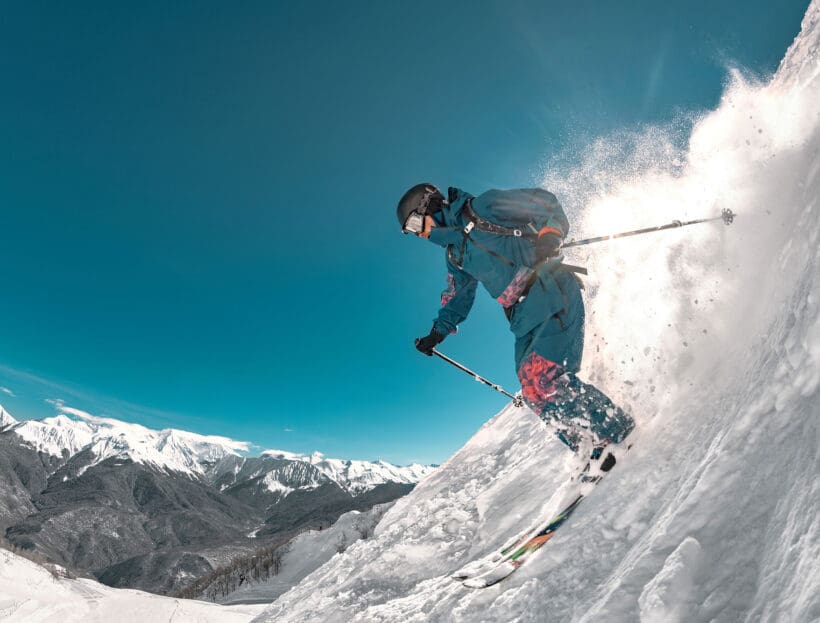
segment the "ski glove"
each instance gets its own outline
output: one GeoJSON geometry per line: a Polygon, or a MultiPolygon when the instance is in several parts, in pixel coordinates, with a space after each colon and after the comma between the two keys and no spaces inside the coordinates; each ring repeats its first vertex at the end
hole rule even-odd
{"type": "Polygon", "coordinates": [[[556,256],[562,243],[562,239],[557,235],[551,233],[547,233],[536,239],[535,243],[536,257],[539,261],[556,256]]]}
{"type": "Polygon", "coordinates": [[[415,344],[416,348],[422,353],[428,356],[432,356],[432,352],[435,347],[445,339],[445,336],[439,333],[433,328],[428,335],[424,337],[416,339],[415,344]]]}

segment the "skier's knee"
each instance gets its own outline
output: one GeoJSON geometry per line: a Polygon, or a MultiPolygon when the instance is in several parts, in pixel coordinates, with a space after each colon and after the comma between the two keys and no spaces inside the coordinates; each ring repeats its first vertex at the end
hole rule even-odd
{"type": "Polygon", "coordinates": [[[548,407],[561,399],[560,384],[559,378],[564,374],[563,368],[558,364],[532,352],[523,361],[518,369],[518,376],[522,389],[522,397],[536,413],[542,414],[548,407]]]}

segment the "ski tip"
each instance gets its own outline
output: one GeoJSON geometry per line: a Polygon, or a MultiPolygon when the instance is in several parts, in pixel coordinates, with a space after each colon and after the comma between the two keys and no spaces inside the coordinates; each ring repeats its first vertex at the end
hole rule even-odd
{"type": "Polygon", "coordinates": [[[518,565],[505,561],[500,564],[490,571],[482,575],[468,579],[462,583],[465,587],[477,589],[487,588],[497,584],[510,575],[517,569],[518,565]]]}
{"type": "Polygon", "coordinates": [[[480,578],[471,578],[461,583],[468,588],[477,589],[486,588],[492,585],[488,583],[484,580],[480,578]]]}

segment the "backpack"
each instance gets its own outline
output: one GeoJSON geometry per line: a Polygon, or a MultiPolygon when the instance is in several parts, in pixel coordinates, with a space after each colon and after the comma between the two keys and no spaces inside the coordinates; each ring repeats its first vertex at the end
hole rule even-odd
{"type": "MultiPolygon", "coordinates": [[[[510,260],[488,249],[468,236],[473,229],[497,235],[522,237],[530,241],[534,247],[536,260],[540,264],[550,261],[558,256],[561,245],[569,230],[569,221],[555,195],[543,189],[491,190],[470,199],[463,206],[461,212],[467,222],[463,232],[464,238],[461,248],[462,259],[467,239],[509,265],[514,264],[510,260]]],[[[456,189],[450,189],[451,201],[453,193],[456,189]]]]}
{"type": "Polygon", "coordinates": [[[536,239],[548,234],[558,237],[555,244],[559,245],[569,232],[569,222],[560,204],[554,194],[543,189],[531,189],[490,190],[469,201],[469,209],[465,211],[465,217],[474,222],[477,229],[501,235],[523,236],[536,239]]]}

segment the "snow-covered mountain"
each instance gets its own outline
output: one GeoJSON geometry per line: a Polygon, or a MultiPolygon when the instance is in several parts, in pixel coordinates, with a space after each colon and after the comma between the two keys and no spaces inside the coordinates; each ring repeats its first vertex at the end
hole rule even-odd
{"type": "Polygon", "coordinates": [[[140,425],[109,418],[98,417],[77,409],[58,403],[57,407],[60,412],[57,416],[38,420],[25,420],[15,424],[11,430],[38,451],[55,456],[68,458],[88,448],[95,457],[94,464],[111,457],[128,458],[136,462],[194,475],[203,475],[213,463],[227,456],[239,456],[239,452],[248,450],[250,444],[216,436],[208,436],[172,429],[157,431],[140,425]]]}
{"type": "MultiPolygon", "coordinates": [[[[85,464],[84,469],[113,457],[132,460],[138,463],[213,480],[228,471],[238,474],[244,465],[251,444],[223,437],[203,435],[174,429],[153,430],[138,424],[124,422],[113,418],[99,417],[57,402],[58,415],[44,419],[16,421],[0,405],[0,428],[7,427],[37,451],[67,459],[85,450],[94,458],[85,464]]],[[[309,456],[278,450],[267,450],[261,455],[285,460],[287,464],[276,470],[265,471],[264,467],[257,467],[257,473],[245,477],[262,476],[269,490],[285,495],[298,488],[316,488],[329,479],[355,496],[387,482],[414,484],[435,467],[417,464],[400,467],[383,461],[376,462],[325,458],[319,451],[309,456]],[[315,467],[309,475],[298,467],[301,462],[315,467]]],[[[223,481],[222,489],[234,483],[223,481]]]]}
{"type": "Polygon", "coordinates": [[[76,454],[85,447],[91,444],[94,438],[94,432],[87,423],[74,421],[62,413],[56,416],[39,420],[24,420],[13,426],[11,430],[39,452],[58,457],[69,457],[76,454]]]}
{"type": "Polygon", "coordinates": [[[16,421],[0,404],[0,430],[8,426],[10,426],[16,423],[16,421]]]}
{"type": "Polygon", "coordinates": [[[471,590],[449,576],[462,565],[497,548],[541,513],[549,515],[575,461],[527,410],[510,406],[485,425],[465,446],[389,511],[370,540],[358,542],[276,600],[256,621],[346,623],[633,622],[820,621],[820,273],[820,2],[813,0],[803,22],[803,29],[770,82],[753,84],[736,75],[719,108],[698,121],[685,148],[676,147],[659,128],[631,138],[635,152],[624,154],[621,145],[597,144],[579,170],[553,173],[544,185],[571,199],[569,191],[560,187],[561,173],[586,205],[582,234],[604,233],[701,213],[713,204],[739,214],[732,228],[701,226],[659,237],[632,238],[584,251],[574,263],[590,266],[587,288],[589,339],[584,374],[632,410],[638,422],[631,451],[529,563],[502,583],[484,590],[471,590]]]}
{"type": "Polygon", "coordinates": [[[309,456],[296,454],[277,450],[268,450],[263,452],[264,456],[308,463],[314,466],[323,474],[349,492],[354,495],[361,493],[383,483],[391,482],[409,484],[416,484],[435,467],[416,463],[400,467],[380,460],[375,462],[356,460],[346,460],[326,458],[323,454],[316,452],[309,456]]]}
{"type": "Polygon", "coordinates": [[[0,430],[0,532],[13,546],[35,551],[42,557],[72,569],[92,574],[107,585],[170,593],[182,591],[223,564],[265,548],[281,545],[306,530],[327,530],[344,512],[365,512],[409,493],[417,479],[433,469],[427,466],[396,467],[382,462],[343,461],[275,452],[257,457],[244,456],[250,445],[222,437],[200,435],[172,429],[158,431],[115,419],[98,417],[56,402],[59,413],[55,417],[17,422],[4,415],[7,425],[0,430]]]}

